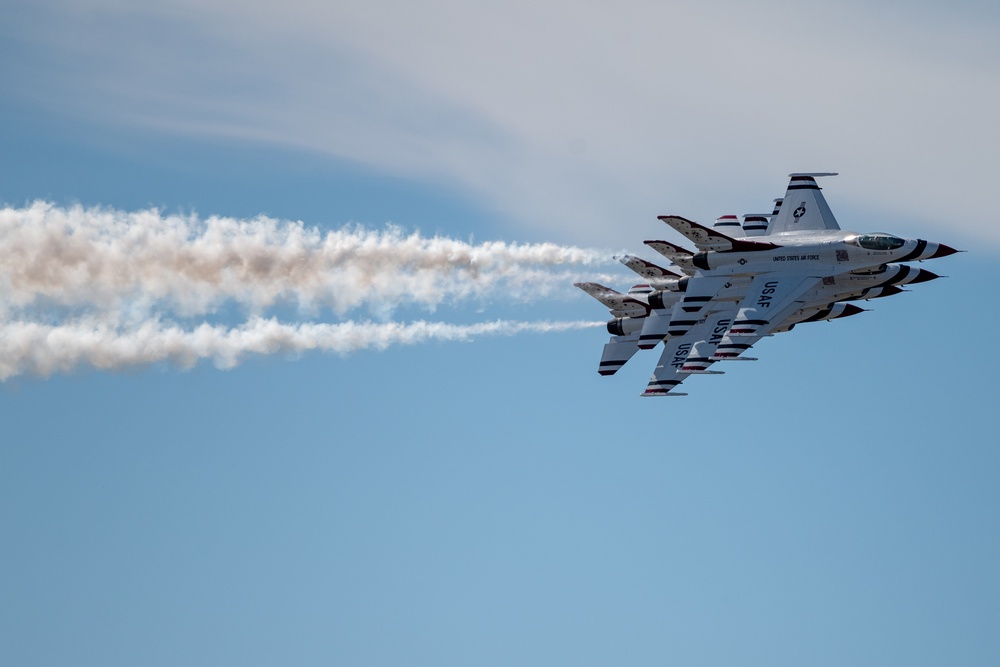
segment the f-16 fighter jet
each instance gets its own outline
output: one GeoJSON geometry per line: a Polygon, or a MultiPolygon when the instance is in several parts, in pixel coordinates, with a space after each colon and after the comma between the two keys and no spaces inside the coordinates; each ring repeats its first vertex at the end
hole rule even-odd
{"type": "Polygon", "coordinates": [[[680,276],[655,264],[631,255],[624,255],[618,259],[648,282],[635,285],[625,294],[596,283],[574,283],[608,308],[613,319],[607,323],[607,328],[612,337],[605,346],[599,368],[601,375],[613,375],[640,349],[640,335],[644,322],[652,311],[647,296],[655,291],[658,295],[657,300],[658,307],[663,308],[664,300],[663,293],[669,294],[665,301],[671,305],[680,299],[680,276]]]}
{"type": "MultiPolygon", "coordinates": [[[[832,173],[792,173],[786,193],[770,215],[745,215],[742,226],[736,216],[722,216],[712,229],[676,215],[659,218],[694,243],[698,251],[693,253],[666,241],[645,242],[675,263],[683,277],[658,268],[670,276],[650,275],[650,285],[643,290],[644,313],[627,317],[627,361],[635,352],[663,342],[665,349],[643,396],[681,395],[674,390],[691,373],[718,373],[707,369],[717,361],[737,359],[763,336],[791,330],[798,323],[843,318],[863,311],[847,301],[878,298],[901,292],[899,285],[923,282],[939,277],[928,271],[911,267],[902,262],[940,258],[958,252],[947,245],[918,239],[905,239],[881,232],[861,234],[841,230],[815,179],[832,173]]],[[[605,364],[602,358],[601,374],[612,374],[625,362],[605,364]]],[[[626,342],[613,338],[604,350],[626,342]]],[[[596,296],[587,283],[577,285],[596,296]]],[[[632,257],[635,271],[642,260],[632,257]]]]}

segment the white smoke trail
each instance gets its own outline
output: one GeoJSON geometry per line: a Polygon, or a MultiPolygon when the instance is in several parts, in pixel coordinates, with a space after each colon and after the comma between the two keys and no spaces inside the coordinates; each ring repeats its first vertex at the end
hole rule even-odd
{"type": "Polygon", "coordinates": [[[309,312],[326,307],[340,315],[363,305],[382,315],[405,303],[432,309],[443,302],[501,293],[510,298],[530,300],[569,286],[578,276],[570,273],[555,275],[553,266],[594,265],[608,261],[607,255],[590,250],[553,244],[469,243],[442,237],[425,237],[390,226],[380,231],[351,227],[326,232],[294,222],[262,217],[251,219],[164,215],[155,210],[127,212],[104,208],[60,207],[42,201],[23,208],[0,208],[0,269],[1,317],[38,304],[118,311],[125,305],[168,309],[186,318],[213,312],[224,302],[234,302],[258,315],[276,304],[292,303],[309,312]]]}
{"type": "Polygon", "coordinates": [[[207,358],[221,368],[230,368],[249,355],[321,350],[342,353],[431,340],[466,340],[473,336],[568,330],[600,324],[589,322],[529,322],[497,321],[461,325],[442,322],[279,322],[266,311],[291,304],[307,315],[325,307],[340,317],[359,306],[385,318],[398,306],[414,305],[428,309],[469,298],[529,301],[551,298],[580,277],[573,271],[610,261],[609,253],[552,244],[473,243],[409,233],[390,226],[378,231],[355,226],[325,232],[298,222],[259,217],[247,220],[162,214],[155,210],[127,212],[104,208],[62,207],[37,201],[26,208],[0,208],[0,381],[25,373],[45,376],[87,365],[104,370],[166,362],[185,368],[207,358]],[[218,322],[232,319],[232,307],[250,316],[241,326],[218,322]]]}
{"type": "Polygon", "coordinates": [[[85,363],[100,369],[117,369],[166,361],[187,369],[201,359],[211,359],[218,368],[232,368],[248,354],[294,353],[317,350],[342,354],[365,349],[383,349],[396,344],[414,344],[431,340],[468,340],[477,335],[511,335],[524,332],[548,332],[600,326],[601,322],[525,322],[497,321],[463,325],[434,322],[389,323],[361,322],[285,324],[272,319],[255,318],[236,328],[203,324],[190,330],[150,320],[134,328],[122,328],[97,317],[54,325],[25,321],[11,322],[0,326],[0,381],[25,373],[46,377],[55,372],[68,372],[85,363]]]}

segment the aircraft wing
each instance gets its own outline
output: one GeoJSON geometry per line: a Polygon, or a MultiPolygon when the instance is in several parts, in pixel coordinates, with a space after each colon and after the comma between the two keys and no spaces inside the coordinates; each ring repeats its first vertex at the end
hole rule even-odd
{"type": "Polygon", "coordinates": [[[713,300],[720,291],[731,283],[731,276],[703,276],[699,275],[691,278],[688,283],[682,299],[673,306],[668,332],[672,336],[682,336],[688,333],[709,311],[713,300]]]}
{"type": "Polygon", "coordinates": [[[840,227],[814,178],[837,175],[833,173],[792,173],[790,177],[790,181],[783,200],[777,214],[771,223],[768,231],[769,235],[800,231],[840,230],[840,227]]]}
{"type": "Polygon", "coordinates": [[[683,396],[687,394],[674,391],[689,374],[681,371],[684,362],[694,342],[686,337],[669,338],[665,341],[663,351],[645,390],[640,396],[646,397],[659,396],[683,396]]]}
{"type": "Polygon", "coordinates": [[[727,333],[717,345],[709,357],[709,361],[713,363],[718,361],[731,360],[756,360],[754,359],[740,356],[762,339],[773,333],[789,331],[792,327],[785,325],[787,318],[762,326],[756,334],[734,336],[727,333]]]}
{"type": "Polygon", "coordinates": [[[754,276],[750,283],[746,294],[741,301],[736,315],[727,335],[731,337],[754,336],[762,335],[779,325],[793,312],[803,306],[798,301],[800,297],[819,283],[822,277],[796,273],[767,273],[754,276]]]}
{"type": "Polygon", "coordinates": [[[710,357],[730,326],[737,307],[735,303],[725,302],[712,309],[708,316],[701,320],[684,336],[665,339],[663,352],[642,396],[677,396],[686,394],[673,391],[692,373],[716,373],[707,369],[714,361],[710,357]]]}
{"type": "Polygon", "coordinates": [[[785,308],[768,323],[758,328],[756,334],[731,336],[727,333],[718,344],[709,358],[710,362],[746,358],[739,357],[762,338],[771,334],[791,331],[796,324],[820,321],[826,321],[855,315],[865,311],[861,308],[846,302],[829,303],[824,301],[808,300],[804,303],[796,302],[785,308]]]}
{"type": "Polygon", "coordinates": [[[708,369],[716,360],[713,356],[720,343],[731,326],[738,307],[735,302],[724,302],[706,318],[704,324],[700,324],[697,331],[692,330],[692,335],[698,339],[691,348],[680,370],[687,373],[714,373],[708,369]]]}
{"type": "Polygon", "coordinates": [[[608,308],[614,317],[643,317],[649,314],[649,306],[644,302],[597,283],[586,282],[573,284],[592,296],[608,308]]]}
{"type": "Polygon", "coordinates": [[[759,250],[773,249],[781,246],[768,242],[743,239],[735,239],[716,230],[679,216],[665,215],[658,218],[689,239],[702,251],[716,251],[720,252],[737,251],[741,252],[759,250]]]}

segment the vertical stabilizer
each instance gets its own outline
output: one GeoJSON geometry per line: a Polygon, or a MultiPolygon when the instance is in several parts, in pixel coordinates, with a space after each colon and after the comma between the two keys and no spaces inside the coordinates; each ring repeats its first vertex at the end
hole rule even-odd
{"type": "Polygon", "coordinates": [[[772,222],[775,220],[779,213],[783,199],[779,198],[772,201],[774,204],[772,212],[768,214],[745,214],[743,217],[743,228],[744,232],[747,237],[762,236],[768,234],[772,222]]]}
{"type": "Polygon", "coordinates": [[[783,201],[780,206],[777,216],[771,221],[769,235],[803,231],[839,230],[840,228],[816,181],[816,177],[837,175],[833,173],[792,173],[790,177],[790,181],[783,201]]]}
{"type": "Polygon", "coordinates": [[[766,234],[769,224],[769,217],[762,214],[748,214],[743,216],[743,223],[742,227],[745,235],[749,237],[761,236],[766,234]]]}
{"type": "Polygon", "coordinates": [[[716,219],[713,228],[733,237],[741,237],[743,230],[736,215],[723,215],[716,219]]]}

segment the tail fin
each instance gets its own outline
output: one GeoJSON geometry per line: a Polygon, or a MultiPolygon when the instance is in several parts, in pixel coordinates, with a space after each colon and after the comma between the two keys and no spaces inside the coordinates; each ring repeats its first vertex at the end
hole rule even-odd
{"type": "Polygon", "coordinates": [[[792,173],[790,177],[790,181],[783,201],[770,226],[769,235],[798,231],[839,230],[840,228],[815,179],[816,177],[837,175],[835,173],[792,173]]]}
{"type": "Polygon", "coordinates": [[[774,200],[773,211],[769,214],[756,213],[758,214],[745,214],[743,217],[743,229],[746,236],[750,237],[767,235],[772,222],[777,217],[783,201],[782,197],[774,200]]]}
{"type": "Polygon", "coordinates": [[[742,235],[743,230],[736,215],[723,215],[716,219],[713,228],[731,236],[738,237],[742,235]]]}
{"type": "Polygon", "coordinates": [[[762,214],[747,214],[743,216],[743,223],[742,227],[745,235],[749,237],[754,236],[761,236],[766,234],[769,223],[769,217],[762,214]]]}

